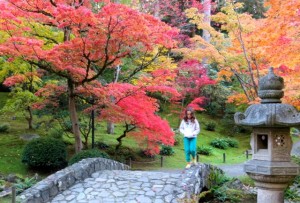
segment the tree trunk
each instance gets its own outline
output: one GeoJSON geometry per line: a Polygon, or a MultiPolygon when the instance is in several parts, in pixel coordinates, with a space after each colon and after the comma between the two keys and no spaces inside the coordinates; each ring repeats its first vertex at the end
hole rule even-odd
{"type": "MultiPolygon", "coordinates": [[[[114,134],[114,123],[110,122],[107,122],[107,133],[110,134],[114,134]]],[[[120,74],[121,68],[122,67],[118,66],[117,65],[116,70],[114,77],[114,82],[115,84],[118,80],[120,74]]],[[[110,98],[112,103],[116,102],[115,101],[115,99],[112,95],[110,98]]]]}
{"type": "Polygon", "coordinates": [[[114,134],[114,123],[110,122],[107,122],[107,133],[110,134],[114,134]]]}
{"type": "Polygon", "coordinates": [[[160,2],[161,1],[157,0],[155,3],[154,17],[158,19],[159,19],[160,11],[160,4],[159,6],[160,2]]]}
{"type": "Polygon", "coordinates": [[[118,144],[116,146],[115,151],[117,152],[121,146],[122,144],[122,140],[125,136],[126,137],[127,130],[125,130],[121,136],[117,138],[118,144]]]}
{"type": "MultiPolygon", "coordinates": [[[[247,63],[248,68],[250,75],[251,80],[253,88],[255,92],[255,96],[254,97],[257,97],[258,95],[258,87],[255,81],[253,70],[251,64],[251,62],[247,54],[246,46],[245,45],[242,36],[242,28],[238,14],[235,7],[234,8],[235,14],[237,18],[239,32],[238,33],[238,39],[240,43],[241,47],[243,51],[244,57],[247,63]]],[[[233,6],[234,6],[233,2],[231,2],[233,6]]],[[[255,98],[253,98],[254,101],[255,98]]]]}
{"type": "Polygon", "coordinates": [[[70,117],[72,125],[72,129],[75,139],[75,152],[77,153],[81,151],[82,147],[81,135],[80,133],[78,117],[76,108],[76,104],[74,92],[75,88],[74,85],[71,80],[68,80],[68,84],[69,102],[69,107],[70,117]]]}
{"type": "MultiPolygon", "coordinates": [[[[211,21],[211,4],[210,0],[204,0],[203,4],[204,8],[204,22],[209,25],[210,25],[211,21]]],[[[207,30],[203,30],[202,38],[208,43],[210,43],[211,36],[210,35],[210,34],[207,30]]],[[[202,59],[202,64],[205,68],[207,65],[207,57],[206,57],[202,59]]]]}
{"type": "Polygon", "coordinates": [[[28,120],[28,125],[29,129],[33,129],[33,118],[32,111],[30,106],[28,106],[27,108],[28,114],[29,112],[29,117],[26,118],[27,122],[28,120]]]}
{"type": "MultiPolygon", "coordinates": [[[[74,92],[75,88],[74,84],[72,80],[68,79],[68,84],[69,108],[70,118],[72,125],[72,131],[74,135],[75,139],[75,153],[77,153],[81,151],[83,146],[82,145],[81,136],[79,126],[79,122],[76,107],[75,95],[74,92]]],[[[70,27],[65,27],[64,32],[64,42],[69,41],[70,39],[71,31],[70,27]]]]}
{"type": "MultiPolygon", "coordinates": [[[[110,134],[114,134],[114,123],[108,121],[107,124],[107,133],[110,134]]],[[[110,98],[112,103],[116,102],[115,101],[115,99],[112,95],[110,98]]]]}
{"type": "Polygon", "coordinates": [[[117,152],[121,146],[122,144],[122,140],[125,136],[126,138],[127,133],[135,129],[135,126],[129,129],[130,126],[127,124],[125,126],[125,130],[124,130],[122,135],[121,136],[117,138],[118,144],[116,145],[115,152],[117,152]]]}

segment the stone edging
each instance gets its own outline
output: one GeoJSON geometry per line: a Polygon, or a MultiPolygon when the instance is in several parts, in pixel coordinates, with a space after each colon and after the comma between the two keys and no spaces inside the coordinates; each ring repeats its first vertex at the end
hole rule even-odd
{"type": "MultiPolygon", "coordinates": [[[[201,193],[203,188],[209,188],[209,184],[210,184],[208,179],[210,174],[213,169],[217,168],[209,164],[198,163],[198,165],[194,166],[187,170],[185,170],[181,176],[180,181],[176,184],[180,186],[178,190],[174,190],[174,196],[180,199],[191,199],[193,195],[197,195],[201,193]]],[[[218,169],[216,170],[220,170],[222,169],[218,169]]]]}
{"type": "Polygon", "coordinates": [[[27,203],[41,203],[50,201],[54,197],[59,193],[65,190],[73,185],[77,182],[85,179],[91,176],[94,172],[102,170],[129,170],[130,168],[129,166],[118,162],[113,160],[102,158],[88,158],[81,161],[65,168],[49,176],[36,184],[32,187],[26,190],[18,196],[18,202],[27,203]]]}

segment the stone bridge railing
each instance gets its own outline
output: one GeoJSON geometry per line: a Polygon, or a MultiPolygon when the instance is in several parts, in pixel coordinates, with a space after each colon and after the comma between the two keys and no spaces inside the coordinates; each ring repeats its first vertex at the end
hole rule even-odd
{"type": "Polygon", "coordinates": [[[196,166],[184,171],[181,176],[178,182],[178,186],[174,191],[175,195],[180,199],[185,198],[183,199],[187,199],[192,198],[193,195],[198,195],[205,188],[210,188],[210,179],[209,181],[210,174],[213,170],[217,170],[221,171],[221,169],[217,168],[214,166],[207,164],[200,164],[196,166]]]}
{"type": "Polygon", "coordinates": [[[91,176],[95,172],[101,170],[129,170],[130,167],[124,164],[109,159],[101,158],[89,158],[83,160],[57,172],[49,176],[32,187],[28,189],[18,196],[18,200],[24,203],[38,203],[47,202],[57,195],[59,193],[65,190],[73,185],[77,182],[85,179],[91,176]]]}

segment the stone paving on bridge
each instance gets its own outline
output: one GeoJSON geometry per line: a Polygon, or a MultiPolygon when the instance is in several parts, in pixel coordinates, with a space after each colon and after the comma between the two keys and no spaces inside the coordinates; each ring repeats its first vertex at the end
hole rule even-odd
{"type": "Polygon", "coordinates": [[[120,203],[124,202],[129,203],[152,203],[177,202],[177,199],[183,195],[175,195],[174,191],[179,185],[181,172],[170,173],[145,171],[128,171],[108,170],[104,170],[93,173],[91,177],[74,185],[54,198],[48,203],[114,203],[120,203]]]}

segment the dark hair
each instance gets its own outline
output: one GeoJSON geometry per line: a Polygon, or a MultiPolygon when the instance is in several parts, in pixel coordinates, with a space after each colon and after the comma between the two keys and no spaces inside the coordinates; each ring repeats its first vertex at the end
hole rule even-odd
{"type": "Polygon", "coordinates": [[[187,107],[185,111],[185,113],[184,118],[183,118],[185,122],[188,122],[188,118],[187,113],[188,111],[191,112],[191,119],[190,117],[191,122],[195,123],[193,122],[195,122],[195,118],[194,109],[191,107],[187,107]]]}

